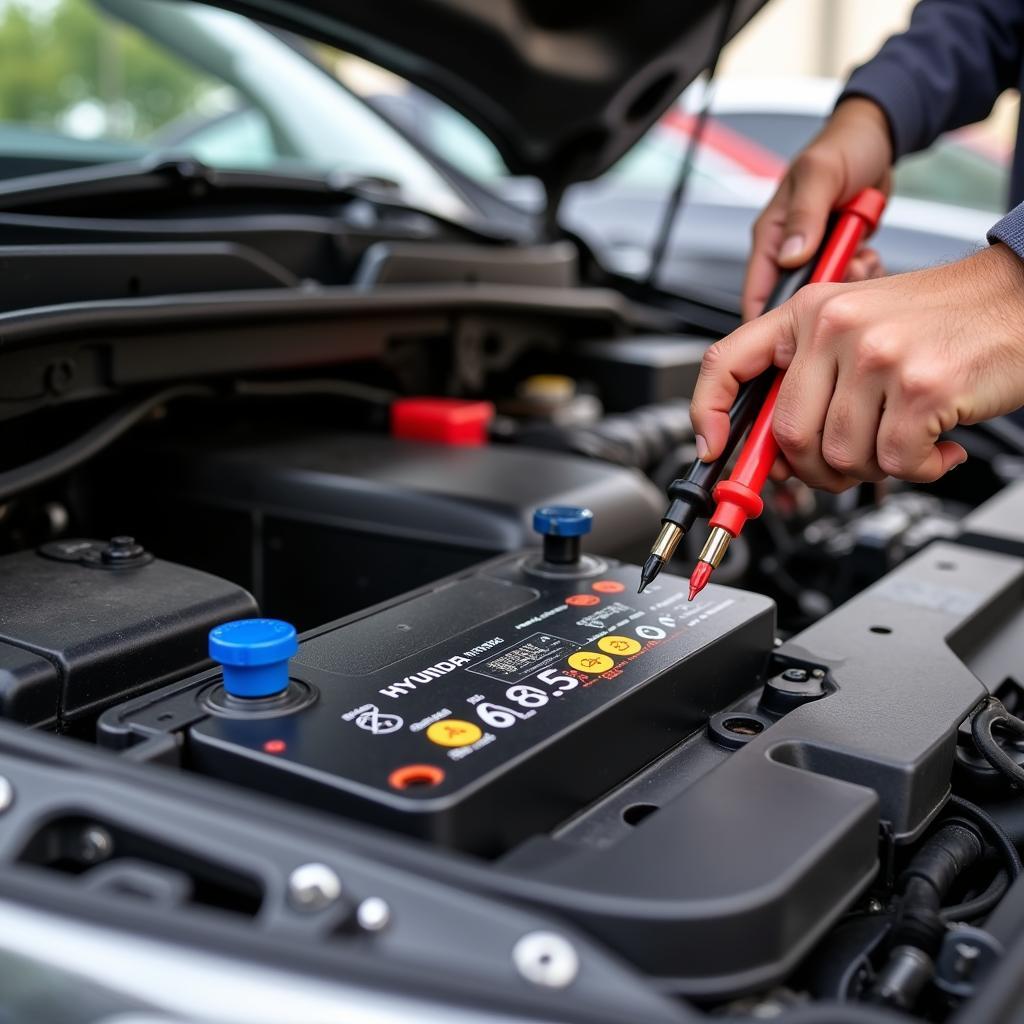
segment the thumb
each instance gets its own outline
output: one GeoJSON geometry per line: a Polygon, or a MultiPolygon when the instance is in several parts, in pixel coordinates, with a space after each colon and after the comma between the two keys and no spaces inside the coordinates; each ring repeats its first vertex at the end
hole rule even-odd
{"type": "Polygon", "coordinates": [[[796,159],[789,172],[790,199],[784,220],[783,239],[777,260],[782,267],[791,268],[799,266],[811,259],[821,243],[830,212],[839,204],[842,188],[842,173],[834,160],[811,149],[804,152],[796,159]]]}

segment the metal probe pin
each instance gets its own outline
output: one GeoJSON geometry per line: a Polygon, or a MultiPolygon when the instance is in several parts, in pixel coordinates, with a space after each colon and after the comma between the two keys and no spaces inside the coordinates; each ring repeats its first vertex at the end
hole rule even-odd
{"type": "Polygon", "coordinates": [[[642,569],[640,586],[637,593],[641,593],[653,581],[671,559],[685,532],[680,526],[670,522],[664,522],[661,530],[642,569]]]}
{"type": "Polygon", "coordinates": [[[711,574],[721,563],[732,539],[732,535],[722,527],[713,527],[699,557],[698,563],[690,579],[689,601],[693,601],[697,595],[703,590],[710,578],[711,574]]]}

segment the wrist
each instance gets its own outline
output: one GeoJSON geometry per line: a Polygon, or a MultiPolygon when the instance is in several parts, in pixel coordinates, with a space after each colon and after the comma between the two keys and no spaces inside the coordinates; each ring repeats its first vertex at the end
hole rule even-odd
{"type": "Polygon", "coordinates": [[[1024,339],[1024,261],[1004,243],[998,242],[980,251],[971,259],[980,293],[979,297],[981,302],[1003,310],[1013,318],[1013,326],[1024,339]]]}
{"type": "Polygon", "coordinates": [[[868,145],[878,161],[886,169],[892,166],[894,156],[891,127],[887,114],[879,104],[867,97],[854,95],[842,99],[833,112],[826,130],[835,130],[846,134],[851,132],[856,133],[859,145],[868,145]]]}

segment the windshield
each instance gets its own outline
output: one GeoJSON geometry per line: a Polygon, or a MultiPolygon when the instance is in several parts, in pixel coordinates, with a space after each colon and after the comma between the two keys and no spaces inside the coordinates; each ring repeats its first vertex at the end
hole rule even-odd
{"type": "Polygon", "coordinates": [[[190,155],[216,168],[296,171],[382,177],[398,183],[406,201],[453,217],[465,212],[463,201],[437,170],[409,141],[317,65],[305,41],[273,33],[247,18],[197,3],[174,0],[0,0],[0,177],[9,179],[43,171],[151,156],[190,155]]]}

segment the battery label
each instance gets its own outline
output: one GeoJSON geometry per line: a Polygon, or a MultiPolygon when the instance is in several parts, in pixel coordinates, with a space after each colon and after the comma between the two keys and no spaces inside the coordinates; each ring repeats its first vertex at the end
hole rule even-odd
{"type": "Polygon", "coordinates": [[[561,658],[578,649],[578,645],[559,637],[544,633],[535,633],[519,644],[487,660],[478,662],[468,667],[466,671],[504,682],[519,682],[546,665],[561,658]]]}

